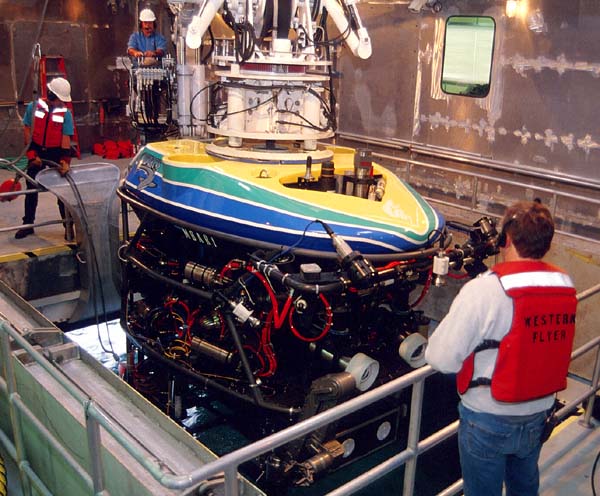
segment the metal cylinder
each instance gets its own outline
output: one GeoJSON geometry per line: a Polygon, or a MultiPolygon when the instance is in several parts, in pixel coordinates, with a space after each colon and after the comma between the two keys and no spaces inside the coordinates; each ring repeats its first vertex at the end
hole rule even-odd
{"type": "Polygon", "coordinates": [[[206,287],[210,287],[213,286],[220,276],[214,268],[203,265],[193,262],[187,262],[184,268],[184,275],[186,279],[200,284],[206,287]]]}
{"type": "MultiPolygon", "coordinates": [[[[227,127],[229,131],[243,132],[245,129],[245,125],[246,113],[244,112],[245,104],[245,91],[241,88],[230,87],[228,88],[227,103],[227,111],[228,115],[227,120],[227,127]]],[[[234,147],[242,147],[242,138],[237,136],[229,136],[228,141],[229,146],[234,147]]]]}
{"type": "MultiPolygon", "coordinates": [[[[320,120],[321,106],[319,98],[315,95],[309,92],[305,92],[303,99],[303,110],[302,114],[305,120],[317,128],[320,124],[320,120]]],[[[302,134],[307,137],[304,140],[304,149],[308,151],[312,151],[317,149],[317,140],[314,138],[315,134],[315,129],[310,126],[304,126],[302,129],[302,134]]]]}
{"type": "Polygon", "coordinates": [[[303,465],[310,467],[315,474],[322,473],[331,467],[337,459],[342,458],[345,452],[342,444],[336,440],[331,440],[324,444],[325,451],[322,452],[308,459],[303,465]]]}
{"type": "Polygon", "coordinates": [[[188,136],[190,132],[191,119],[190,108],[191,81],[193,70],[189,65],[178,65],[177,70],[178,98],[177,104],[178,122],[182,136],[188,136]]]}
{"type": "Polygon", "coordinates": [[[322,163],[321,170],[321,174],[319,179],[320,187],[321,191],[335,191],[336,189],[335,169],[333,161],[326,161],[322,163]]]}
{"type": "Polygon", "coordinates": [[[196,337],[191,339],[191,347],[193,351],[206,357],[224,364],[228,364],[232,362],[234,354],[209,342],[196,337]]]}
{"type": "Polygon", "coordinates": [[[314,456],[304,463],[310,467],[313,473],[319,473],[323,472],[329,468],[333,464],[334,460],[333,456],[326,452],[314,456]]]}
{"type": "Polygon", "coordinates": [[[194,66],[193,70],[191,90],[191,110],[192,124],[194,127],[195,132],[194,134],[202,136],[205,134],[206,121],[208,109],[208,93],[206,89],[205,65],[198,64],[194,66]]]}
{"type": "Polygon", "coordinates": [[[365,182],[373,175],[372,156],[371,150],[364,148],[358,148],[355,153],[354,160],[354,173],[356,182],[355,182],[353,195],[358,197],[367,198],[368,192],[368,184],[365,182]]]}
{"type": "Polygon", "coordinates": [[[372,151],[367,148],[357,148],[355,152],[354,158],[354,162],[355,174],[358,167],[372,167],[372,151]]]}

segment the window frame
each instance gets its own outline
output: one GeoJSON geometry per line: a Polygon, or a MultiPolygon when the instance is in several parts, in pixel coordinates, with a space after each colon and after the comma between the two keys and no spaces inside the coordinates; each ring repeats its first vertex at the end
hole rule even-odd
{"type": "MultiPolygon", "coordinates": [[[[443,93],[456,96],[464,96],[474,98],[483,98],[487,97],[491,89],[491,80],[494,58],[496,31],[497,26],[494,18],[490,16],[464,15],[451,15],[446,20],[444,38],[444,47],[442,57],[442,65],[440,81],[440,86],[443,93]],[[444,73],[447,66],[448,28],[453,19],[476,19],[474,20],[484,19],[491,22],[492,29],[492,35],[489,58],[489,70],[487,83],[483,84],[476,81],[452,81],[448,79],[444,79],[444,73]]],[[[471,65],[474,69],[477,61],[473,59],[471,65]]],[[[470,25],[477,28],[477,23],[470,25]]]]}

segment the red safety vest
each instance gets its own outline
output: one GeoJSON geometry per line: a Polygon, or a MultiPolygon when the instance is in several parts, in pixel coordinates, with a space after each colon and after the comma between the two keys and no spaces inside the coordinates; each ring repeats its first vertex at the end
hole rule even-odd
{"type": "Polygon", "coordinates": [[[66,107],[57,107],[51,112],[48,104],[43,99],[39,99],[36,104],[33,117],[32,132],[32,138],[34,143],[46,148],[61,148],[63,132],[63,127],[65,115],[68,110],[66,107]]]}
{"type": "Polygon", "coordinates": [[[486,340],[478,346],[464,362],[461,370],[457,376],[458,393],[464,394],[470,386],[490,386],[493,399],[505,402],[522,402],[544,397],[566,388],[566,381],[575,329],[575,318],[577,303],[576,292],[570,277],[558,268],[540,261],[519,261],[498,264],[492,268],[507,295],[512,298],[514,307],[511,328],[501,341],[486,340]],[[492,378],[481,377],[473,379],[474,357],[477,352],[498,347],[498,353],[492,378]]]}

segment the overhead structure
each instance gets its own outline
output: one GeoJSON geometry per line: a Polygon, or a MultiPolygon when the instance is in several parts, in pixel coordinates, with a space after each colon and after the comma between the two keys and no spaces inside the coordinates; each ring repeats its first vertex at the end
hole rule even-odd
{"type": "Polygon", "coordinates": [[[370,57],[372,50],[370,39],[354,1],[339,2],[335,0],[295,1],[260,0],[255,2],[239,2],[235,0],[206,0],[199,3],[187,24],[191,14],[180,2],[169,2],[178,13],[177,22],[180,38],[178,53],[178,102],[180,133],[185,136],[199,134],[197,126],[206,122],[206,131],[222,138],[207,147],[208,152],[219,156],[237,158],[290,160],[289,154],[293,154],[295,160],[305,161],[309,153],[313,161],[319,162],[331,158],[331,153],[317,146],[317,141],[333,137],[335,130],[335,101],[332,90],[332,47],[342,39],[355,56],[365,59],[370,57]],[[218,82],[210,84],[210,99],[206,99],[206,84],[200,88],[205,76],[203,68],[185,63],[185,49],[206,49],[208,54],[203,60],[210,61],[218,82]],[[231,36],[217,39],[212,33],[210,24],[221,18],[230,30],[231,36]],[[329,40],[327,33],[327,19],[329,15],[341,35],[335,40],[329,40]]]}

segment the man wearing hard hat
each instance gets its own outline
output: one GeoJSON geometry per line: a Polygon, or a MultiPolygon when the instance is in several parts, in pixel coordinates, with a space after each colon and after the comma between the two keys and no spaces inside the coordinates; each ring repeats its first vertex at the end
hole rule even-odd
{"type": "MultiPolygon", "coordinates": [[[[28,159],[27,175],[34,179],[41,170],[49,166],[58,166],[59,173],[64,176],[70,170],[71,154],[71,138],[74,134],[74,128],[73,117],[69,109],[64,106],[64,102],[71,102],[71,87],[69,82],[61,76],[47,83],[48,94],[47,99],[39,99],[28,104],[23,120],[25,143],[30,145],[26,155],[28,159]]],[[[34,224],[38,200],[38,193],[25,194],[25,214],[23,218],[23,224],[34,224]]],[[[15,239],[21,239],[34,233],[34,229],[30,227],[25,227],[18,230],[15,234],[15,239]]],[[[58,203],[61,217],[65,219],[65,207],[59,199],[58,203]]],[[[36,185],[28,181],[27,189],[36,189],[36,185]]]]}
{"type": "Polygon", "coordinates": [[[156,17],[154,13],[151,9],[146,8],[141,11],[139,17],[138,31],[131,34],[128,43],[128,54],[132,57],[139,58],[142,65],[151,65],[157,62],[157,58],[165,56],[167,46],[165,38],[160,34],[156,32],[156,17]]]}

